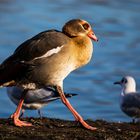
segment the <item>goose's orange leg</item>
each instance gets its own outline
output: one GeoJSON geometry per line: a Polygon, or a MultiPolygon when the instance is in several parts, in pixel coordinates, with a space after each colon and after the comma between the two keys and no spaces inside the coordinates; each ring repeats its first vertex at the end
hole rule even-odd
{"type": "Polygon", "coordinates": [[[94,127],[93,127],[87,124],[79,114],[72,106],[68,100],[65,96],[65,95],[61,87],[60,86],[56,86],[58,92],[60,96],[62,101],[66,106],[72,113],[77,121],[78,121],[86,128],[90,130],[95,130],[98,128],[94,127]]]}
{"type": "Polygon", "coordinates": [[[24,104],[24,99],[27,92],[28,91],[23,91],[23,93],[18,105],[16,109],[15,113],[12,114],[11,117],[13,120],[15,125],[20,127],[25,126],[32,126],[32,124],[24,121],[22,121],[19,119],[20,115],[20,112],[22,108],[23,102],[24,104]]]}

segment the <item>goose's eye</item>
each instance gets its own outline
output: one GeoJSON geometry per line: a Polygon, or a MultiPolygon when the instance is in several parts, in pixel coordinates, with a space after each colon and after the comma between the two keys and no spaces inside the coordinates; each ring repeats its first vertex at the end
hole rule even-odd
{"type": "Polygon", "coordinates": [[[84,25],[83,23],[83,28],[86,30],[88,30],[89,26],[86,22],[84,25]]]}

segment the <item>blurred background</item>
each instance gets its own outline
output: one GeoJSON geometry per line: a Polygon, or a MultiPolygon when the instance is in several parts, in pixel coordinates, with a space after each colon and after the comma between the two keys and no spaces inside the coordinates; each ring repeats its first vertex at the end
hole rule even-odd
{"type": "MultiPolygon", "coordinates": [[[[130,75],[134,76],[137,82],[137,89],[140,90],[140,14],[140,0],[81,0],[37,0],[0,0],[0,63],[6,58],[24,41],[42,31],[50,29],[56,29],[60,30],[66,21],[75,18],[80,18],[88,21],[93,27],[96,35],[99,39],[99,42],[94,42],[94,53],[91,62],[86,66],[70,74],[64,81],[64,88],[66,92],[71,92],[79,94],[79,95],[70,99],[70,101],[79,113],[86,119],[104,119],[108,121],[130,121],[131,119],[122,113],[119,107],[119,103],[121,88],[118,86],[113,85],[113,82],[121,79],[125,75],[130,75]]],[[[43,116],[57,118],[74,120],[72,115],[64,105],[59,101],[50,104],[42,109],[43,116]]],[[[15,110],[15,105],[8,99],[6,92],[6,88],[0,88],[0,117],[9,117],[15,110]]],[[[31,116],[38,117],[37,111],[27,111],[25,116],[31,116]]]]}

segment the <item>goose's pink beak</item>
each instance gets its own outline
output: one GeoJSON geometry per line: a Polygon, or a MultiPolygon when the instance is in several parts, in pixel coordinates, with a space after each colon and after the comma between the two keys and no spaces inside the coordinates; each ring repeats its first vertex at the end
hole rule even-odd
{"type": "Polygon", "coordinates": [[[89,37],[95,41],[98,41],[98,39],[92,30],[88,33],[88,37],[89,37]]]}

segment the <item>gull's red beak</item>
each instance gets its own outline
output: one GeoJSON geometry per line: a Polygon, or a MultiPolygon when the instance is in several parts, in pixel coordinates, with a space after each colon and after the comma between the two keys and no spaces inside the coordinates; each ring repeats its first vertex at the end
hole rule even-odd
{"type": "Polygon", "coordinates": [[[92,30],[88,33],[88,37],[89,37],[95,41],[98,41],[98,39],[92,30]]]}

